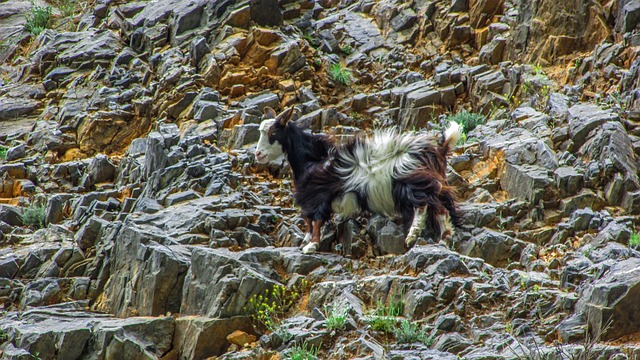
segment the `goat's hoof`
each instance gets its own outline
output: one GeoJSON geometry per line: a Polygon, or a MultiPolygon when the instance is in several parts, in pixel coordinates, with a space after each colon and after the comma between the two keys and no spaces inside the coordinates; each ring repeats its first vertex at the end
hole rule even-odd
{"type": "Polygon", "coordinates": [[[312,242],[303,247],[302,252],[304,254],[311,254],[316,252],[319,244],[312,242]]]}
{"type": "Polygon", "coordinates": [[[408,236],[405,240],[406,247],[409,249],[413,247],[417,240],[417,236],[408,236]]]}

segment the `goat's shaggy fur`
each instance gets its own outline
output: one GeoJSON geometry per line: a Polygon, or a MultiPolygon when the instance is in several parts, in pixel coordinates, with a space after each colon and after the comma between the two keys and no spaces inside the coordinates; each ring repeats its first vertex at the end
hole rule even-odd
{"type": "Polygon", "coordinates": [[[350,217],[364,210],[369,210],[393,219],[400,218],[409,230],[405,242],[408,247],[412,246],[428,222],[429,226],[443,237],[452,232],[445,218],[448,213],[454,225],[461,225],[461,218],[456,208],[454,191],[446,182],[446,157],[460,137],[461,131],[460,126],[454,123],[447,129],[439,142],[434,137],[417,133],[401,133],[395,130],[376,131],[371,137],[360,137],[336,146],[326,135],[303,132],[292,120],[293,108],[277,116],[273,110],[266,109],[267,116],[276,118],[265,120],[261,125],[261,135],[256,152],[256,161],[265,163],[285,153],[294,173],[295,198],[308,225],[306,241],[311,241],[302,249],[306,253],[316,251],[319,243],[321,226],[334,212],[344,217],[350,217]]]}

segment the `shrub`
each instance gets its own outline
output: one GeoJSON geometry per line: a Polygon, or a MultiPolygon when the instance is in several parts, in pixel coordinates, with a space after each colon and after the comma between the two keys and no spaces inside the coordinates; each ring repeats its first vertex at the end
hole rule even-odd
{"type": "Polygon", "coordinates": [[[0,146],[0,159],[5,160],[7,160],[6,159],[8,148],[4,147],[5,146],[0,146]]]}
{"type": "Polygon", "coordinates": [[[420,328],[418,324],[411,322],[408,320],[403,320],[400,324],[400,326],[393,329],[394,334],[398,343],[404,343],[409,344],[419,342],[429,346],[432,340],[432,339],[428,337],[424,328],[420,328]]]}
{"type": "Polygon", "coordinates": [[[332,330],[344,330],[348,316],[349,309],[348,307],[340,308],[334,307],[330,310],[325,306],[326,325],[327,329],[332,330]]]}
{"type": "Polygon", "coordinates": [[[255,294],[249,300],[249,305],[244,308],[250,315],[253,320],[261,324],[267,329],[273,332],[277,332],[280,324],[288,311],[306,289],[309,283],[303,279],[298,286],[288,289],[281,285],[274,286],[272,289],[268,289],[262,294],[255,294]]]}
{"type": "Polygon", "coordinates": [[[340,46],[340,48],[341,52],[345,54],[345,55],[349,55],[353,53],[354,50],[353,47],[347,44],[340,46]]]}
{"type": "Polygon", "coordinates": [[[297,344],[292,347],[287,353],[283,359],[290,360],[316,360],[319,349],[319,346],[315,347],[304,342],[301,344],[297,344]]]}
{"type": "Polygon", "coordinates": [[[33,2],[32,7],[30,11],[26,15],[25,13],[26,22],[24,26],[25,30],[26,30],[36,36],[40,34],[44,29],[50,28],[51,24],[51,18],[52,10],[51,6],[33,6],[33,2]]]}
{"type": "Polygon", "coordinates": [[[479,125],[486,123],[486,117],[479,113],[473,113],[463,110],[455,114],[451,114],[446,117],[445,123],[447,124],[452,121],[458,123],[462,128],[462,135],[458,143],[461,144],[467,141],[467,133],[475,129],[479,125]]]}
{"type": "Polygon", "coordinates": [[[331,79],[335,82],[344,85],[349,85],[350,83],[351,71],[347,70],[341,63],[335,63],[330,66],[328,72],[331,79]]]}
{"type": "Polygon", "coordinates": [[[23,209],[21,216],[21,219],[24,226],[26,226],[37,229],[43,228],[45,223],[45,218],[46,212],[44,206],[31,205],[28,207],[23,209]]]}

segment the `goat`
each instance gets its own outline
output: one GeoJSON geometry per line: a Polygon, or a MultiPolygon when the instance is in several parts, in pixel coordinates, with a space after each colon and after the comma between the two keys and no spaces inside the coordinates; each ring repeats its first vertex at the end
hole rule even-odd
{"type": "Polygon", "coordinates": [[[300,129],[294,120],[294,106],[278,115],[270,108],[265,108],[266,119],[260,125],[260,136],[255,153],[256,162],[265,164],[285,154],[293,172],[295,189],[294,198],[297,205],[301,207],[307,229],[303,253],[314,253],[319,246],[322,224],[329,220],[334,212],[343,217],[351,217],[367,209],[392,219],[401,218],[407,232],[405,243],[408,248],[412,247],[428,222],[429,226],[443,238],[452,234],[453,230],[447,220],[447,212],[453,225],[460,226],[463,220],[456,207],[454,190],[446,183],[446,158],[461,135],[461,127],[454,122],[446,129],[440,142],[430,135],[414,133],[400,133],[395,129],[377,131],[370,137],[362,137],[337,145],[326,134],[311,134],[300,129]]]}

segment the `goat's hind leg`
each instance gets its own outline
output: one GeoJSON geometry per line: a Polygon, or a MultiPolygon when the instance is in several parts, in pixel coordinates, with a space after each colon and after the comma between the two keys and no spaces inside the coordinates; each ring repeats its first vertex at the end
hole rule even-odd
{"type": "Polygon", "coordinates": [[[416,242],[419,236],[420,236],[426,225],[427,211],[427,207],[426,205],[422,207],[418,207],[414,208],[414,215],[412,223],[409,229],[405,240],[405,244],[407,248],[411,248],[416,242]]]}
{"type": "Polygon", "coordinates": [[[312,220],[312,231],[311,240],[308,244],[303,247],[302,252],[304,254],[310,254],[315,253],[318,249],[320,242],[321,232],[323,221],[321,220],[312,220]]]}
{"type": "Polygon", "coordinates": [[[304,245],[308,244],[311,240],[312,239],[313,223],[310,218],[306,217],[304,219],[306,225],[306,229],[305,236],[303,240],[302,245],[304,245]]]}

